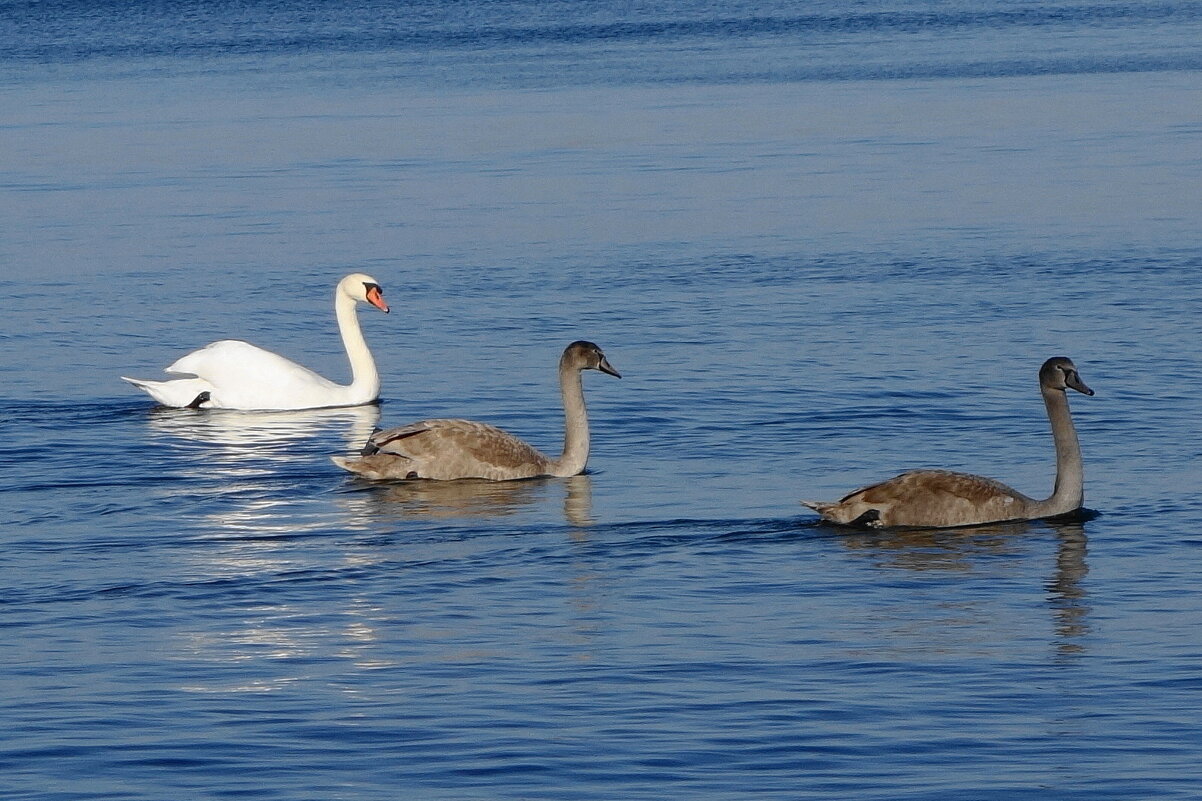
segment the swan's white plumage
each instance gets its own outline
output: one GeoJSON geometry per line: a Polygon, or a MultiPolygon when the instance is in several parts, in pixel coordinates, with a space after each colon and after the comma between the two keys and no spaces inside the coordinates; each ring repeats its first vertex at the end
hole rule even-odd
{"type": "Polygon", "coordinates": [[[198,376],[220,390],[220,403],[223,408],[257,408],[265,402],[280,403],[276,398],[287,398],[287,404],[302,408],[332,405],[329,398],[344,388],[309,369],[277,354],[241,340],[222,340],[183,356],[165,370],[169,373],[198,376]]]}
{"type": "Polygon", "coordinates": [[[335,294],[335,307],[341,335],[352,367],[353,379],[349,385],[340,385],[307,368],[277,354],[241,340],[218,341],[185,355],[165,369],[168,373],[193,377],[158,382],[122,377],[166,406],[252,410],[289,410],[360,405],[373,402],[378,398],[379,380],[375,365],[358,325],[356,309],[357,302],[367,302],[387,312],[378,283],[372,277],[358,273],[347,276],[338,284],[335,294]]]}

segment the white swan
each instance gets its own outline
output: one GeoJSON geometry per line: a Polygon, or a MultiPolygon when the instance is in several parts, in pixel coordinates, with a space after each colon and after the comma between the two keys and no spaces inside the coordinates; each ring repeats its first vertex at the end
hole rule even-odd
{"type": "Polygon", "coordinates": [[[1095,393],[1081,381],[1074,363],[1066,357],[1054,357],[1043,363],[1039,375],[1041,391],[1051,425],[1056,453],[1057,469],[1053,494],[1045,500],[1032,499],[1003,484],[981,476],[938,470],[918,470],[904,473],[892,479],[854,491],[837,502],[801,501],[805,505],[818,511],[823,519],[834,523],[865,525],[876,527],[958,527],[1013,520],[1031,520],[1064,514],[1080,509],[1083,503],[1083,465],[1078,438],[1070,415],[1066,387],[1091,396],[1095,393]]]}
{"type": "Polygon", "coordinates": [[[343,278],[335,289],[336,318],[352,369],[352,382],[348,385],[339,385],[304,367],[276,354],[240,340],[221,340],[185,355],[167,368],[167,373],[196,376],[165,381],[149,381],[121,376],[127,381],[145,391],[164,406],[216,409],[261,410],[290,410],[363,405],[377,401],[380,387],[378,372],[359,325],[356,308],[357,302],[366,302],[387,313],[379,283],[370,276],[356,272],[343,278]]]}
{"type": "Polygon", "coordinates": [[[559,362],[559,377],[565,412],[565,442],[562,454],[557,460],[546,456],[513,435],[488,424],[460,419],[432,419],[377,432],[368,441],[361,458],[330,457],[336,464],[363,477],[375,480],[398,479],[453,480],[467,478],[510,480],[546,476],[567,477],[583,473],[589,453],[589,431],[581,377],[582,370],[594,369],[620,378],[598,346],[590,342],[576,341],[566,348],[559,362]]]}

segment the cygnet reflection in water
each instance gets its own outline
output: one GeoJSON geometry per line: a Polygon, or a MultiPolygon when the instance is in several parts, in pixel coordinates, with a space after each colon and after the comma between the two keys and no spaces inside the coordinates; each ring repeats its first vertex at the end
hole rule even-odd
{"type": "Polygon", "coordinates": [[[415,480],[372,485],[343,495],[346,503],[360,513],[372,516],[418,517],[430,519],[481,518],[511,516],[553,500],[557,492],[563,492],[563,514],[567,523],[581,528],[593,525],[591,505],[591,478],[586,474],[562,480],[536,478],[518,481],[498,482],[481,479],[466,479],[443,482],[415,480]]]}

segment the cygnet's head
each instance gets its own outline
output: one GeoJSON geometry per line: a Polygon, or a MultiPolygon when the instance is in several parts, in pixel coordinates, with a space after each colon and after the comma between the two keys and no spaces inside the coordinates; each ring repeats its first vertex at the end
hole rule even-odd
{"type": "Polygon", "coordinates": [[[1063,391],[1068,387],[1091,397],[1095,393],[1082,382],[1074,363],[1067,357],[1060,356],[1048,359],[1042,366],[1039,374],[1041,386],[1052,389],[1057,389],[1063,391]]]}
{"type": "Polygon", "coordinates": [[[561,359],[561,365],[565,365],[577,370],[594,369],[621,379],[619,372],[612,367],[599,347],[594,343],[582,340],[571,343],[565,350],[561,359]]]}

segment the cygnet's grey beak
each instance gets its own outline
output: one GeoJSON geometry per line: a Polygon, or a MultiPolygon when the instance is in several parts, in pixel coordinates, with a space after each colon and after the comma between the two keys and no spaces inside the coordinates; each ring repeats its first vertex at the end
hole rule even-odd
{"type": "Polygon", "coordinates": [[[1066,385],[1088,396],[1094,396],[1094,391],[1084,384],[1081,380],[1077,372],[1075,370],[1068,373],[1065,378],[1066,385]]]}
{"type": "Polygon", "coordinates": [[[603,355],[597,368],[601,371],[618,378],[621,378],[620,373],[615,369],[612,366],[603,355]]]}

